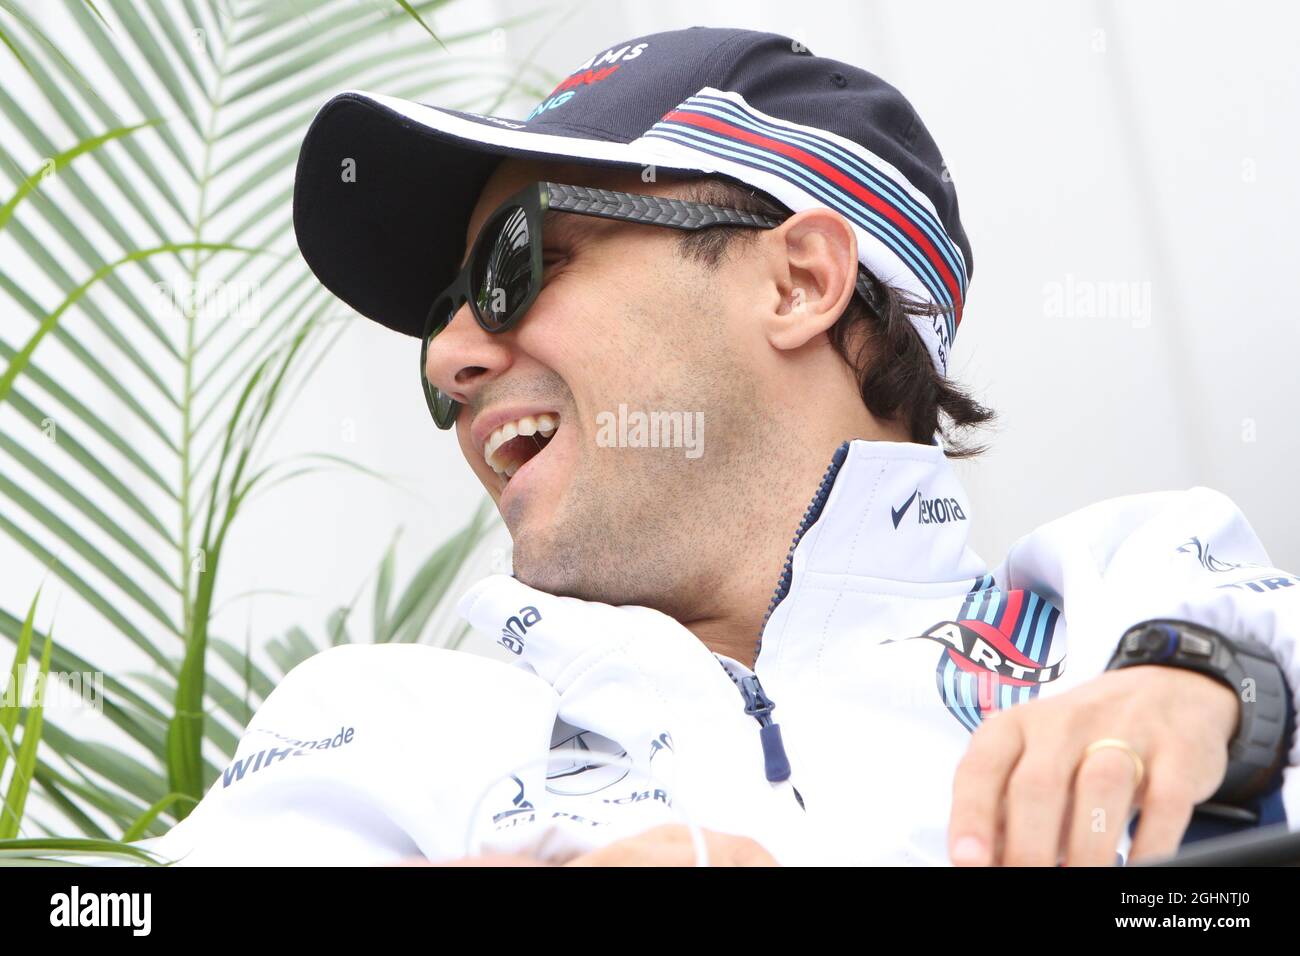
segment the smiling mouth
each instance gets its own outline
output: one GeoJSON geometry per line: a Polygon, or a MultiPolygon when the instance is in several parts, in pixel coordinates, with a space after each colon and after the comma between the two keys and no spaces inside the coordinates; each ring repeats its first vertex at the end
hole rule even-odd
{"type": "Polygon", "coordinates": [[[546,413],[534,416],[525,416],[515,421],[506,423],[495,430],[488,436],[483,448],[484,460],[501,480],[503,488],[522,466],[538,454],[551,441],[559,426],[559,414],[546,413]]]}

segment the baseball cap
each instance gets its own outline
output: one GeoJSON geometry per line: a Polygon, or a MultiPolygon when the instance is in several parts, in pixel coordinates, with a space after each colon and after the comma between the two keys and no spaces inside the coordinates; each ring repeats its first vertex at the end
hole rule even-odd
{"type": "Polygon", "coordinates": [[[606,47],[582,63],[522,120],[485,115],[351,89],[335,95],[316,113],[301,147],[294,186],[294,226],[302,256],[326,288],[363,315],[407,335],[420,336],[428,307],[459,269],[469,219],[482,187],[503,156],[642,170],[648,167],[688,176],[718,175],[762,191],[795,212],[820,205],[844,214],[856,233],[861,261],[877,278],[949,310],[945,315],[913,317],[940,373],[945,374],[973,266],[970,247],[959,218],[955,189],[937,146],[915,110],[897,89],[862,68],[815,55],[800,42],[777,34],[739,29],[694,27],[643,36],[606,47]]]}

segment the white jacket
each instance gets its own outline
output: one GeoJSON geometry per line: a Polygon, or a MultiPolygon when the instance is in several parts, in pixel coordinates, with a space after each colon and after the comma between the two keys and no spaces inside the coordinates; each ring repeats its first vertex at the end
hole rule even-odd
{"type": "MultiPolygon", "coordinates": [[[[729,657],[712,653],[680,624],[649,608],[613,607],[543,594],[500,574],[477,583],[459,604],[464,616],[518,655],[514,666],[478,655],[417,645],[345,645],[317,654],[288,674],[253,717],[234,758],[185,822],[141,845],[190,864],[377,863],[418,856],[441,860],[489,850],[521,851],[557,861],[665,821],[751,835],[785,864],[944,863],[953,772],[984,712],[1070,689],[1101,674],[1124,629],[1150,617],[1182,618],[1262,640],[1274,650],[1292,689],[1300,688],[1300,577],[1275,569],[1243,514],[1221,493],[1202,487],[1113,498],[1073,512],[1020,537],[992,570],[967,544],[973,510],[940,445],[854,440],[839,448],[801,524],[763,626],[754,672],[729,657]]],[[[1296,735],[1281,793],[1288,820],[1300,820],[1300,738],[1296,735]]]]}

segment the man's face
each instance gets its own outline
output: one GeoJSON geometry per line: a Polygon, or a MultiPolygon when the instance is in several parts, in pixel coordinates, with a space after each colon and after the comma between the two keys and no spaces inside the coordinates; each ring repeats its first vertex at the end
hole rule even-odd
{"type": "MultiPolygon", "coordinates": [[[[752,367],[755,334],[745,321],[750,306],[743,267],[726,259],[716,272],[678,254],[674,230],[559,213],[548,216],[544,239],[544,287],[522,321],[505,333],[489,334],[477,325],[466,303],[430,345],[425,372],[433,383],[463,403],[455,428],[464,457],[496,502],[514,541],[514,570],[521,581],[544,590],[617,604],[637,603],[683,613],[717,567],[717,560],[745,529],[741,482],[758,477],[765,439],[752,367]],[[630,412],[676,412],[704,424],[703,453],[693,458],[681,447],[634,447],[598,442],[601,422],[619,414],[620,404],[630,412]],[[495,430],[531,417],[534,429],[543,414],[559,423],[551,439],[519,437],[494,450],[494,463],[514,472],[509,481],[488,463],[484,445],[501,441],[495,430]]],[[[667,182],[644,183],[636,173],[506,160],[484,186],[468,226],[465,255],[483,222],[506,198],[528,183],[544,180],[672,196],[677,189],[667,182]]]]}

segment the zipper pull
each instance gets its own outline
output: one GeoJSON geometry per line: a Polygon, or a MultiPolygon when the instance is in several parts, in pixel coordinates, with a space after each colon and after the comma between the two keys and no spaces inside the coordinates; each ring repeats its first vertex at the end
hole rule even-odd
{"type": "Polygon", "coordinates": [[[756,674],[743,677],[740,682],[740,688],[746,704],[745,712],[758,720],[760,724],[760,739],[764,754],[766,779],[770,782],[779,782],[789,779],[791,771],[788,759],[783,746],[779,725],[772,721],[771,715],[774,705],[764,692],[756,674]]]}

